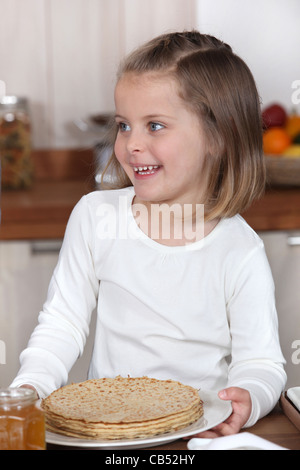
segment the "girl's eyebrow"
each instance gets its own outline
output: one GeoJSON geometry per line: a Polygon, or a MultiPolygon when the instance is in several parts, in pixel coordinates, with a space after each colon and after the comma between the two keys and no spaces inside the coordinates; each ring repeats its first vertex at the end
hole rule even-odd
{"type": "MultiPolygon", "coordinates": [[[[150,114],[143,117],[143,119],[147,120],[156,119],[164,119],[166,118],[172,120],[176,120],[176,116],[165,115],[160,113],[155,113],[157,114],[150,114]]],[[[126,120],[126,118],[118,114],[115,114],[115,119],[122,119],[126,120]]]]}
{"type": "Polygon", "coordinates": [[[154,114],[146,115],[145,118],[146,120],[157,119],[162,119],[160,118],[164,119],[166,118],[169,119],[176,119],[176,117],[174,116],[166,115],[161,113],[158,113],[154,114]]]}

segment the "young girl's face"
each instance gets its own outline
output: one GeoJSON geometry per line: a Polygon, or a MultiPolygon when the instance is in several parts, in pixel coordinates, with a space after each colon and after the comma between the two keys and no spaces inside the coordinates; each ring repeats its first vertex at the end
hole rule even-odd
{"type": "Polygon", "coordinates": [[[134,186],[137,202],[144,203],[166,203],[170,204],[201,203],[201,190],[203,183],[202,167],[206,151],[206,146],[204,134],[199,118],[185,104],[178,94],[178,85],[174,79],[163,75],[146,73],[140,75],[126,72],[120,79],[115,89],[116,119],[119,129],[115,144],[115,155],[134,186]]]}

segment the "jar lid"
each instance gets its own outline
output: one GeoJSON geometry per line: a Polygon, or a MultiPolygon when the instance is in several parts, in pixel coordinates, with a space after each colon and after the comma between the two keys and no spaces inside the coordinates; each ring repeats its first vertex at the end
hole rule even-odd
{"type": "Polygon", "coordinates": [[[13,405],[19,403],[29,403],[35,400],[36,399],[36,395],[34,391],[34,390],[27,388],[0,388],[0,406],[4,404],[8,405],[13,405]]]}

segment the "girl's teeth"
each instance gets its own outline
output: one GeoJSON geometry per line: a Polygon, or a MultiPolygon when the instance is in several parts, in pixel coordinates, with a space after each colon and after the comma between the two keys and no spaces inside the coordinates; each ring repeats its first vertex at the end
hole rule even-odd
{"type": "Polygon", "coordinates": [[[151,166],[135,167],[133,168],[135,172],[139,172],[141,174],[153,174],[154,172],[153,170],[157,169],[160,166],[156,165],[149,165],[151,166]]]}

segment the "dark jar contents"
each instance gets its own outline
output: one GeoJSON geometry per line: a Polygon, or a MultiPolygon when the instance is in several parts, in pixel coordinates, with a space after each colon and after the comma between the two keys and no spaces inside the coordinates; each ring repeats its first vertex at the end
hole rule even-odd
{"type": "Polygon", "coordinates": [[[44,413],[40,407],[34,391],[26,388],[8,388],[6,389],[0,389],[0,450],[45,450],[45,426],[44,413]]]}
{"type": "Polygon", "coordinates": [[[2,168],[2,189],[17,189],[28,188],[32,185],[33,179],[33,168],[31,156],[31,127],[27,99],[14,96],[4,96],[0,102],[0,152],[2,168]]]}

